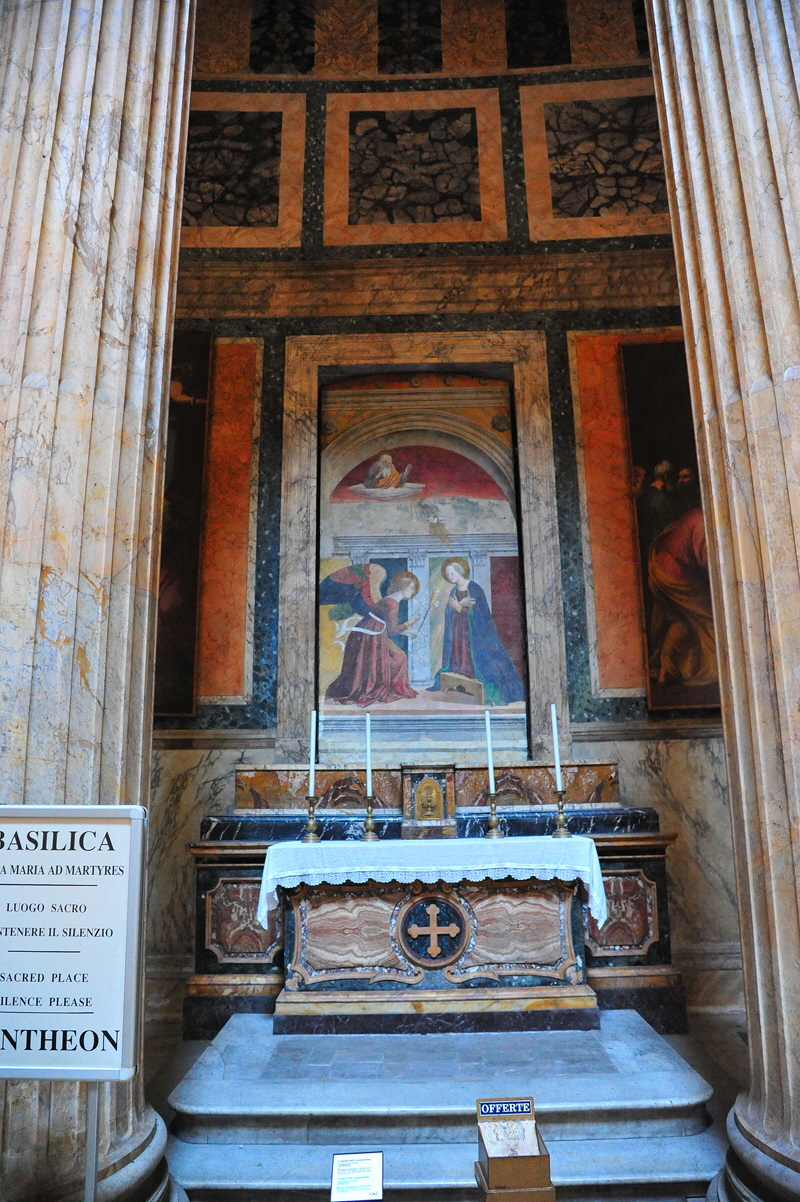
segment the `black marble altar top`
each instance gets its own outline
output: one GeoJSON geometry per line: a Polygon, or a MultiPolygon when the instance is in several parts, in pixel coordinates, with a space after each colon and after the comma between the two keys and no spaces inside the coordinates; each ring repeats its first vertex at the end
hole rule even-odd
{"type": "MultiPolygon", "coordinates": [[[[301,839],[305,829],[306,812],[299,810],[290,814],[265,811],[257,814],[207,816],[201,823],[201,840],[272,842],[301,839]]],[[[658,813],[652,808],[617,807],[584,809],[568,807],[567,814],[569,829],[576,834],[658,833],[659,829],[658,813]]],[[[498,811],[502,830],[508,835],[548,835],[555,829],[555,809],[515,809],[504,807],[498,811]]],[[[360,839],[363,832],[363,814],[326,812],[317,812],[318,831],[322,839],[360,839]]],[[[488,810],[457,813],[457,837],[485,837],[488,810]]],[[[401,838],[401,815],[397,812],[385,816],[375,811],[376,832],[380,838],[401,838]]]]}

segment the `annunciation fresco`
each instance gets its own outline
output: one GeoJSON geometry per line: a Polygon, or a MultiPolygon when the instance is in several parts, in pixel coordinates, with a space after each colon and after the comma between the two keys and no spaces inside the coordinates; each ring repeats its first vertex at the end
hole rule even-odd
{"type": "Polygon", "coordinates": [[[636,512],[648,669],[648,706],[653,709],[712,707],[720,704],[717,658],[709,579],[706,529],[700,494],[689,389],[683,344],[674,342],[623,345],[621,349],[628,406],[633,488],[636,512]]]}
{"type": "Polygon", "coordinates": [[[451,376],[417,376],[388,382],[367,378],[326,390],[324,398],[319,581],[319,702],[322,713],[476,714],[488,706],[498,713],[525,713],[524,633],[508,394],[504,383],[451,376]]]}

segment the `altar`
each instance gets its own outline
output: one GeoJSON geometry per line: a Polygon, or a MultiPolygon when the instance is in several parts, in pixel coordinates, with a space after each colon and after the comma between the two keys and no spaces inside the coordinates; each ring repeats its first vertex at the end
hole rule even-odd
{"type": "Polygon", "coordinates": [[[285,984],[275,1003],[275,1033],[401,1032],[536,1029],[587,1029],[599,1027],[596,993],[587,985],[584,946],[585,907],[601,926],[608,918],[601,868],[593,841],[584,837],[521,836],[498,839],[284,842],[267,850],[257,917],[264,928],[283,905],[285,984]]]}
{"type": "Polygon", "coordinates": [[[274,1012],[281,1029],[386,1030],[376,1016],[385,1014],[396,1029],[446,1030],[545,1025],[592,1023],[598,1009],[634,1008],[660,1032],[685,1031],[685,997],[680,975],[671,962],[666,853],[675,836],[661,831],[654,809],[620,804],[617,764],[584,762],[564,766],[566,816],[573,839],[552,840],[557,814],[553,767],[528,763],[501,767],[496,779],[499,825],[506,838],[487,840],[489,780],[486,769],[456,767],[444,774],[444,820],[453,823],[453,838],[402,838],[409,824],[419,825],[420,814],[406,812],[404,783],[414,776],[399,769],[374,770],[376,842],[363,843],[367,775],[362,767],[317,770],[318,845],[303,844],[309,772],[296,765],[236,768],[235,807],[202,820],[199,840],[189,846],[196,868],[195,964],[184,1001],[184,1037],[212,1039],[233,1014],[274,1012]],[[592,842],[602,876],[601,888],[574,870],[560,878],[529,860],[537,846],[573,853],[592,842]],[[266,856],[289,869],[278,888],[284,903],[257,913],[266,856]],[[309,852],[333,871],[332,857],[344,857],[337,879],[301,879],[310,864],[309,852]],[[498,857],[496,878],[482,861],[468,871],[466,855],[498,857]],[[436,926],[440,955],[428,955],[430,925],[436,926]],[[528,858],[518,866],[508,861],[518,843],[528,858]],[[389,877],[381,878],[376,856],[391,860],[389,877]],[[415,856],[418,867],[401,866],[406,856],[415,856]],[[398,920],[408,931],[400,942],[398,920]]]}

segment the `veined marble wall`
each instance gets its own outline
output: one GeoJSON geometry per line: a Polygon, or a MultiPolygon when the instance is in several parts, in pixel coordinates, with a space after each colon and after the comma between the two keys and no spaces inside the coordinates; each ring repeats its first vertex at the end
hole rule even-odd
{"type": "Polygon", "coordinates": [[[662,831],[677,833],[678,838],[667,853],[673,963],[683,972],[689,1008],[742,1008],[744,1003],[738,906],[734,871],[727,774],[722,737],[674,739],[628,740],[622,737],[612,741],[574,743],[574,759],[605,758],[618,761],[622,804],[650,805],[658,812],[662,831]]]}

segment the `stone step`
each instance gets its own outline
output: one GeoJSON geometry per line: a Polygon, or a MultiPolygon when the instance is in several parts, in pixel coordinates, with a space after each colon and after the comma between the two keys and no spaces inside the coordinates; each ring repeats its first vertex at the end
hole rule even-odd
{"type": "MultiPolygon", "coordinates": [[[[589,1146],[583,1141],[560,1141],[550,1147],[552,1181],[557,1186],[559,1202],[599,1202],[631,1195],[638,1202],[669,1202],[702,1196],[724,1159],[725,1141],[721,1132],[711,1129],[697,1136],[595,1140],[589,1146]]],[[[188,1144],[172,1136],[166,1149],[171,1173],[193,1199],[229,1200],[245,1194],[249,1202],[321,1202],[329,1197],[332,1156],[342,1145],[318,1145],[188,1144]]],[[[384,1202],[408,1199],[410,1192],[428,1202],[475,1202],[478,1196],[473,1169],[477,1151],[476,1143],[384,1145],[384,1202]]],[[[375,1150],[375,1144],[352,1145],[352,1150],[375,1150]]]]}
{"type": "Polygon", "coordinates": [[[476,1138],[475,1107],[476,1098],[533,1095],[545,1141],[699,1135],[710,1124],[706,1107],[713,1090],[633,1011],[603,1012],[600,1031],[526,1032],[430,1035],[274,1036],[267,1015],[235,1015],[170,1097],[176,1116],[171,1130],[183,1141],[201,1143],[394,1144],[467,1143],[476,1138]]]}
{"type": "Polygon", "coordinates": [[[235,1015],[169,1097],[175,1113],[168,1153],[172,1174],[195,1202],[324,1202],[329,1196],[332,1154],[343,1149],[384,1150],[386,1201],[442,1202],[478,1202],[472,1166],[477,1154],[476,1099],[533,1096],[561,1202],[608,1202],[625,1197],[640,1202],[680,1202],[701,1196],[724,1160],[726,1142],[722,1126],[711,1126],[707,1108],[713,1090],[633,1011],[602,1012],[600,1031],[530,1032],[430,1035],[274,1036],[268,1015],[235,1015]]]}

